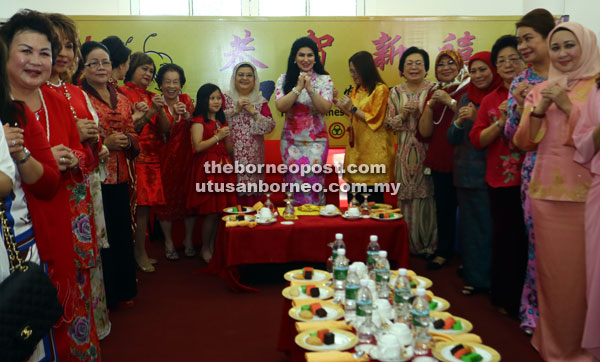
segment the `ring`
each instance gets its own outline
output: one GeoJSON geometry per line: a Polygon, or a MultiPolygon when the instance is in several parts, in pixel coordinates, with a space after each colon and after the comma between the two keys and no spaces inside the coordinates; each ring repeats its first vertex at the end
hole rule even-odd
{"type": "Polygon", "coordinates": [[[59,159],[59,163],[64,163],[65,159],[62,157],[60,158],[59,159]]]}
{"type": "Polygon", "coordinates": [[[12,141],[12,147],[16,146],[16,141],[14,138],[12,141]]]}

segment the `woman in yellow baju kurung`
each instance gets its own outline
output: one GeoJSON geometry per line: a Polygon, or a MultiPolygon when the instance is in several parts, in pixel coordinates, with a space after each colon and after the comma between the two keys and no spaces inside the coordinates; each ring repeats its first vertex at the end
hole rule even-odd
{"type": "MultiPolygon", "coordinates": [[[[350,97],[345,96],[338,100],[336,104],[350,119],[351,127],[349,131],[349,143],[346,147],[344,166],[344,180],[351,184],[366,184],[369,188],[369,201],[384,202],[383,192],[373,188],[377,184],[385,184],[391,182],[394,177],[394,137],[392,132],[384,126],[389,90],[382,80],[376,68],[371,53],[362,51],[353,55],[349,61],[350,73],[356,85],[353,90],[350,97]],[[361,165],[384,165],[385,170],[370,170],[366,173],[358,172],[361,165]]],[[[358,194],[357,198],[360,203],[362,195],[358,194]]]]}

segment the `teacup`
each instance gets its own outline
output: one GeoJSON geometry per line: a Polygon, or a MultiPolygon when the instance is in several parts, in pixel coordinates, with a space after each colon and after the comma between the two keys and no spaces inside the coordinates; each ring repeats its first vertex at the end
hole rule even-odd
{"type": "Polygon", "coordinates": [[[392,311],[391,304],[385,299],[377,299],[375,302],[375,306],[377,310],[377,311],[381,317],[390,320],[392,317],[392,311]]]}
{"type": "Polygon", "coordinates": [[[390,328],[389,332],[396,337],[399,342],[403,345],[408,345],[412,344],[413,339],[413,335],[410,329],[406,324],[402,323],[394,323],[390,328]]]}
{"type": "Polygon", "coordinates": [[[352,207],[347,210],[347,216],[354,217],[359,217],[361,214],[361,212],[359,208],[355,207],[352,207]]]}
{"type": "Polygon", "coordinates": [[[270,209],[265,207],[264,207],[260,209],[258,213],[259,219],[262,221],[266,221],[270,220],[273,216],[273,215],[270,209]]]}
{"type": "Polygon", "coordinates": [[[336,213],[337,209],[336,208],[333,204],[328,204],[323,208],[323,212],[327,214],[332,214],[336,213]]]}
{"type": "Polygon", "coordinates": [[[380,355],[384,358],[390,360],[395,360],[400,359],[401,351],[401,345],[395,336],[388,334],[384,334],[378,341],[378,347],[380,355]]]}

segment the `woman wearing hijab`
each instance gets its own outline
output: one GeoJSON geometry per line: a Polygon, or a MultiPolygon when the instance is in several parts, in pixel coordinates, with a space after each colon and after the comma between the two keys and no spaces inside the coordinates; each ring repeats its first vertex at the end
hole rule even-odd
{"type": "Polygon", "coordinates": [[[600,361],[600,224],[597,219],[600,214],[600,155],[598,151],[600,147],[600,73],[596,79],[597,85],[592,90],[582,114],[581,119],[574,132],[574,140],[577,151],[575,155],[575,161],[580,163],[589,168],[592,174],[592,182],[586,202],[585,213],[587,288],[587,310],[583,341],[583,347],[593,354],[596,359],[600,361]]]}
{"type": "Polygon", "coordinates": [[[428,264],[428,269],[438,269],[446,264],[452,253],[455,238],[457,201],[452,172],[453,168],[453,147],[448,141],[446,134],[457,110],[458,101],[467,90],[469,79],[468,70],[458,52],[453,50],[443,50],[437,57],[435,63],[435,72],[438,82],[427,95],[426,106],[419,121],[419,137],[429,143],[424,165],[430,169],[434,185],[434,196],[436,204],[436,214],[438,230],[438,244],[435,256],[428,264]]]}
{"type": "MultiPolygon", "coordinates": [[[[269,133],[276,127],[267,100],[259,94],[260,81],[255,66],[248,62],[241,62],[235,66],[231,79],[229,91],[225,93],[224,111],[230,128],[234,150],[233,157],[235,163],[246,166],[253,165],[260,167],[264,164],[265,154],[264,135],[269,133]]],[[[237,183],[242,184],[257,184],[264,179],[264,173],[260,172],[253,173],[237,173],[237,183]]],[[[261,193],[237,193],[238,205],[252,205],[261,200],[261,193]]]]}
{"type": "Polygon", "coordinates": [[[492,233],[492,225],[489,198],[485,181],[486,161],[486,151],[476,149],[469,140],[469,135],[477,115],[477,110],[484,97],[498,87],[503,82],[491,60],[491,52],[485,51],[474,54],[470,59],[469,68],[471,81],[467,89],[467,93],[462,96],[458,104],[458,111],[453,122],[449,128],[447,134],[448,141],[454,146],[453,175],[457,196],[460,218],[460,232],[461,248],[463,255],[464,275],[464,286],[462,291],[463,295],[473,295],[490,288],[491,243],[492,233]]]}
{"type": "Polygon", "coordinates": [[[550,62],[549,79],[535,86],[527,96],[521,122],[513,140],[518,147],[526,151],[537,150],[537,157],[529,188],[536,241],[536,270],[540,316],[532,340],[534,346],[546,361],[591,361],[592,357],[581,348],[586,310],[586,271],[584,214],[587,195],[592,179],[589,169],[573,161],[575,152],[572,134],[580,119],[580,110],[595,84],[594,78],[600,70],[600,52],[595,34],[578,23],[568,22],[557,25],[549,35],[550,62]]]}
{"type": "MultiPolygon", "coordinates": [[[[535,9],[528,13],[516,24],[517,30],[518,50],[525,63],[532,65],[513,79],[510,90],[508,100],[508,110],[504,133],[507,139],[512,139],[519,125],[525,98],[533,86],[547,80],[550,61],[548,52],[547,37],[555,25],[555,20],[551,13],[544,9],[535,9]]],[[[535,240],[529,194],[529,183],[535,162],[536,151],[526,153],[521,170],[521,195],[525,225],[529,240],[528,255],[528,262],[521,299],[520,313],[521,326],[527,334],[532,334],[539,316],[537,302],[537,294],[535,280],[535,240]]]]}

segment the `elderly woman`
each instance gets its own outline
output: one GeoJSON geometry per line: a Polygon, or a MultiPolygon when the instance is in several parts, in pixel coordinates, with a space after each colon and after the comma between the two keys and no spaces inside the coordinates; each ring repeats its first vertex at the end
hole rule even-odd
{"type": "Polygon", "coordinates": [[[355,85],[350,96],[344,96],[335,103],[350,119],[350,123],[353,134],[353,141],[347,145],[344,162],[344,167],[347,171],[350,165],[372,164],[385,164],[385,171],[381,173],[356,173],[346,172],[343,177],[349,184],[366,184],[371,197],[371,201],[382,203],[384,202],[383,192],[375,192],[373,186],[377,184],[384,184],[392,181],[393,177],[394,144],[393,133],[383,125],[386,116],[387,104],[389,92],[388,88],[380,77],[371,54],[365,51],[360,51],[351,56],[349,60],[349,70],[355,85]]]}
{"type": "MultiPolygon", "coordinates": [[[[290,51],[286,73],[281,75],[276,84],[276,104],[277,110],[286,114],[281,137],[281,151],[283,162],[286,166],[296,165],[300,166],[306,164],[323,166],[326,162],[328,151],[328,134],[324,116],[332,107],[333,85],[331,78],[325,71],[318,53],[317,45],[311,38],[301,37],[294,42],[290,51]]],[[[285,183],[306,184],[325,184],[325,174],[304,174],[287,172],[284,177],[285,183]]],[[[312,192],[302,193],[298,192],[293,196],[296,204],[309,204],[322,205],[326,202],[324,192],[312,192]]]]}
{"type": "Polygon", "coordinates": [[[525,64],[518,54],[516,36],[506,35],[499,38],[492,47],[491,62],[497,69],[503,83],[483,98],[477,113],[477,117],[469,135],[472,144],[479,150],[487,149],[487,164],[485,178],[487,184],[493,225],[491,279],[491,295],[492,303],[510,315],[517,316],[527,260],[527,242],[520,198],[520,168],[524,155],[518,151],[510,141],[504,138],[504,125],[506,120],[508,89],[514,77],[524,69],[525,64]]]}
{"type": "MultiPolygon", "coordinates": [[[[44,15],[33,11],[23,11],[13,16],[0,30],[0,34],[9,47],[9,55],[6,67],[12,96],[16,100],[21,101],[31,110],[41,126],[44,136],[51,146],[51,150],[58,167],[62,174],[56,195],[48,200],[28,201],[30,208],[44,211],[43,220],[38,220],[39,228],[35,230],[38,236],[48,235],[50,240],[38,239],[38,246],[42,259],[49,264],[49,275],[59,290],[59,297],[65,309],[65,315],[54,332],[60,355],[86,360],[99,360],[99,344],[90,303],[83,299],[89,297],[89,289],[77,281],[73,262],[77,257],[74,249],[81,247],[80,242],[73,239],[72,222],[78,219],[69,206],[69,197],[72,197],[72,189],[83,176],[82,171],[89,160],[80,142],[74,116],[67,102],[63,97],[47,87],[42,87],[51,74],[52,68],[53,52],[61,47],[51,24],[44,15]],[[85,332],[80,334],[70,333],[71,328],[85,332]]],[[[94,232],[93,224],[80,219],[79,232],[91,238],[94,232]]],[[[85,185],[82,190],[85,197],[85,185]]]]}
{"type": "Polygon", "coordinates": [[[99,43],[91,41],[82,45],[81,54],[85,64],[83,81],[81,87],[87,93],[99,119],[100,137],[110,152],[107,164],[107,176],[102,185],[102,194],[108,239],[110,243],[110,248],[101,250],[107,302],[109,308],[121,303],[128,306],[133,304],[133,299],[137,293],[129,200],[129,162],[135,158],[139,152],[139,146],[133,124],[144,116],[144,112],[133,108],[130,101],[109,84],[108,80],[112,71],[110,57],[106,47],[99,43]]]}
{"type": "Polygon", "coordinates": [[[429,145],[424,165],[430,169],[434,185],[434,195],[436,206],[436,214],[438,233],[438,244],[433,258],[428,264],[428,269],[438,269],[444,266],[452,254],[455,238],[457,201],[452,172],[453,168],[453,146],[448,142],[446,134],[457,110],[457,102],[467,90],[469,82],[469,74],[459,53],[453,50],[445,50],[438,54],[435,63],[435,75],[438,82],[430,91],[426,99],[426,106],[419,121],[419,137],[429,145]]]}
{"type": "Polygon", "coordinates": [[[576,23],[568,22],[557,25],[548,36],[549,53],[551,62],[547,81],[537,84],[527,96],[521,122],[513,140],[517,146],[526,151],[538,151],[529,189],[536,242],[536,280],[538,288],[539,319],[531,342],[546,361],[591,361],[592,357],[581,347],[586,309],[586,267],[584,214],[588,191],[593,179],[589,169],[573,161],[575,152],[571,131],[580,123],[580,110],[595,85],[594,79],[600,70],[600,52],[594,32],[576,23]]]}
{"type": "MultiPolygon", "coordinates": [[[[155,75],[155,66],[153,60],[145,53],[137,52],[132,55],[129,69],[125,76],[125,85],[120,89],[134,105],[135,109],[144,113],[143,117],[134,124],[134,128],[139,135],[140,153],[135,161],[136,186],[135,211],[135,245],[134,254],[137,266],[144,272],[154,272],[153,259],[148,258],[145,246],[147,226],[151,207],[165,205],[160,168],[159,154],[164,134],[168,133],[170,126],[167,115],[164,110],[164,98],[147,90],[155,75]]],[[[186,245],[185,255],[193,257],[196,253],[192,245],[186,245]]]]}
{"type": "Polygon", "coordinates": [[[72,73],[76,66],[76,59],[80,59],[80,55],[77,26],[73,20],[63,14],[47,14],[48,17],[58,34],[61,48],[53,67],[50,79],[45,85],[65,98],[75,117],[80,140],[86,152],[90,157],[86,167],[87,177],[71,189],[70,205],[73,216],[73,235],[77,257],[76,264],[83,277],[78,279],[82,284],[82,289],[88,293],[86,299],[94,309],[94,318],[99,339],[106,337],[110,331],[100,253],[98,248],[107,248],[108,246],[101,190],[101,181],[106,171],[98,161],[104,162],[108,157],[108,149],[99,143],[98,118],[86,94],[77,86],[70,84],[72,73]],[[96,232],[91,236],[77,232],[82,220],[93,224],[96,232]],[[78,190],[85,190],[89,192],[80,195],[78,190]]]}
{"type": "Polygon", "coordinates": [[[406,81],[390,89],[387,114],[385,125],[398,134],[398,145],[396,155],[395,180],[402,185],[398,194],[398,205],[401,209],[409,230],[410,253],[428,256],[435,251],[437,239],[437,229],[435,215],[435,204],[433,196],[433,184],[428,171],[423,164],[427,150],[426,144],[421,142],[416,136],[419,119],[425,104],[425,98],[433,84],[424,79],[429,69],[429,54],[424,50],[413,46],[404,51],[400,59],[399,70],[400,74],[406,81]]]}
{"type": "MultiPolygon", "coordinates": [[[[531,66],[515,77],[511,85],[508,101],[508,110],[504,133],[507,139],[512,139],[519,125],[525,98],[533,86],[547,80],[550,61],[547,42],[546,38],[555,25],[555,20],[551,13],[544,9],[535,9],[523,16],[516,25],[517,30],[518,50],[523,60],[531,66]]],[[[536,157],[536,151],[526,153],[521,170],[521,195],[525,224],[529,239],[528,256],[528,262],[521,300],[520,312],[521,326],[527,334],[532,334],[538,317],[537,294],[535,279],[535,239],[529,192],[529,184],[536,157]]]]}
{"type": "MultiPolygon", "coordinates": [[[[265,154],[264,135],[269,133],[274,129],[275,125],[267,100],[259,94],[260,81],[255,66],[248,62],[243,62],[236,65],[231,78],[229,91],[225,93],[224,111],[230,128],[234,148],[233,161],[244,166],[251,165],[259,166],[264,164],[265,154]]],[[[256,173],[237,173],[237,182],[245,184],[257,184],[264,179],[264,173],[254,172],[256,173]]],[[[237,198],[239,205],[252,205],[261,199],[261,193],[238,193],[237,198]]]]}

